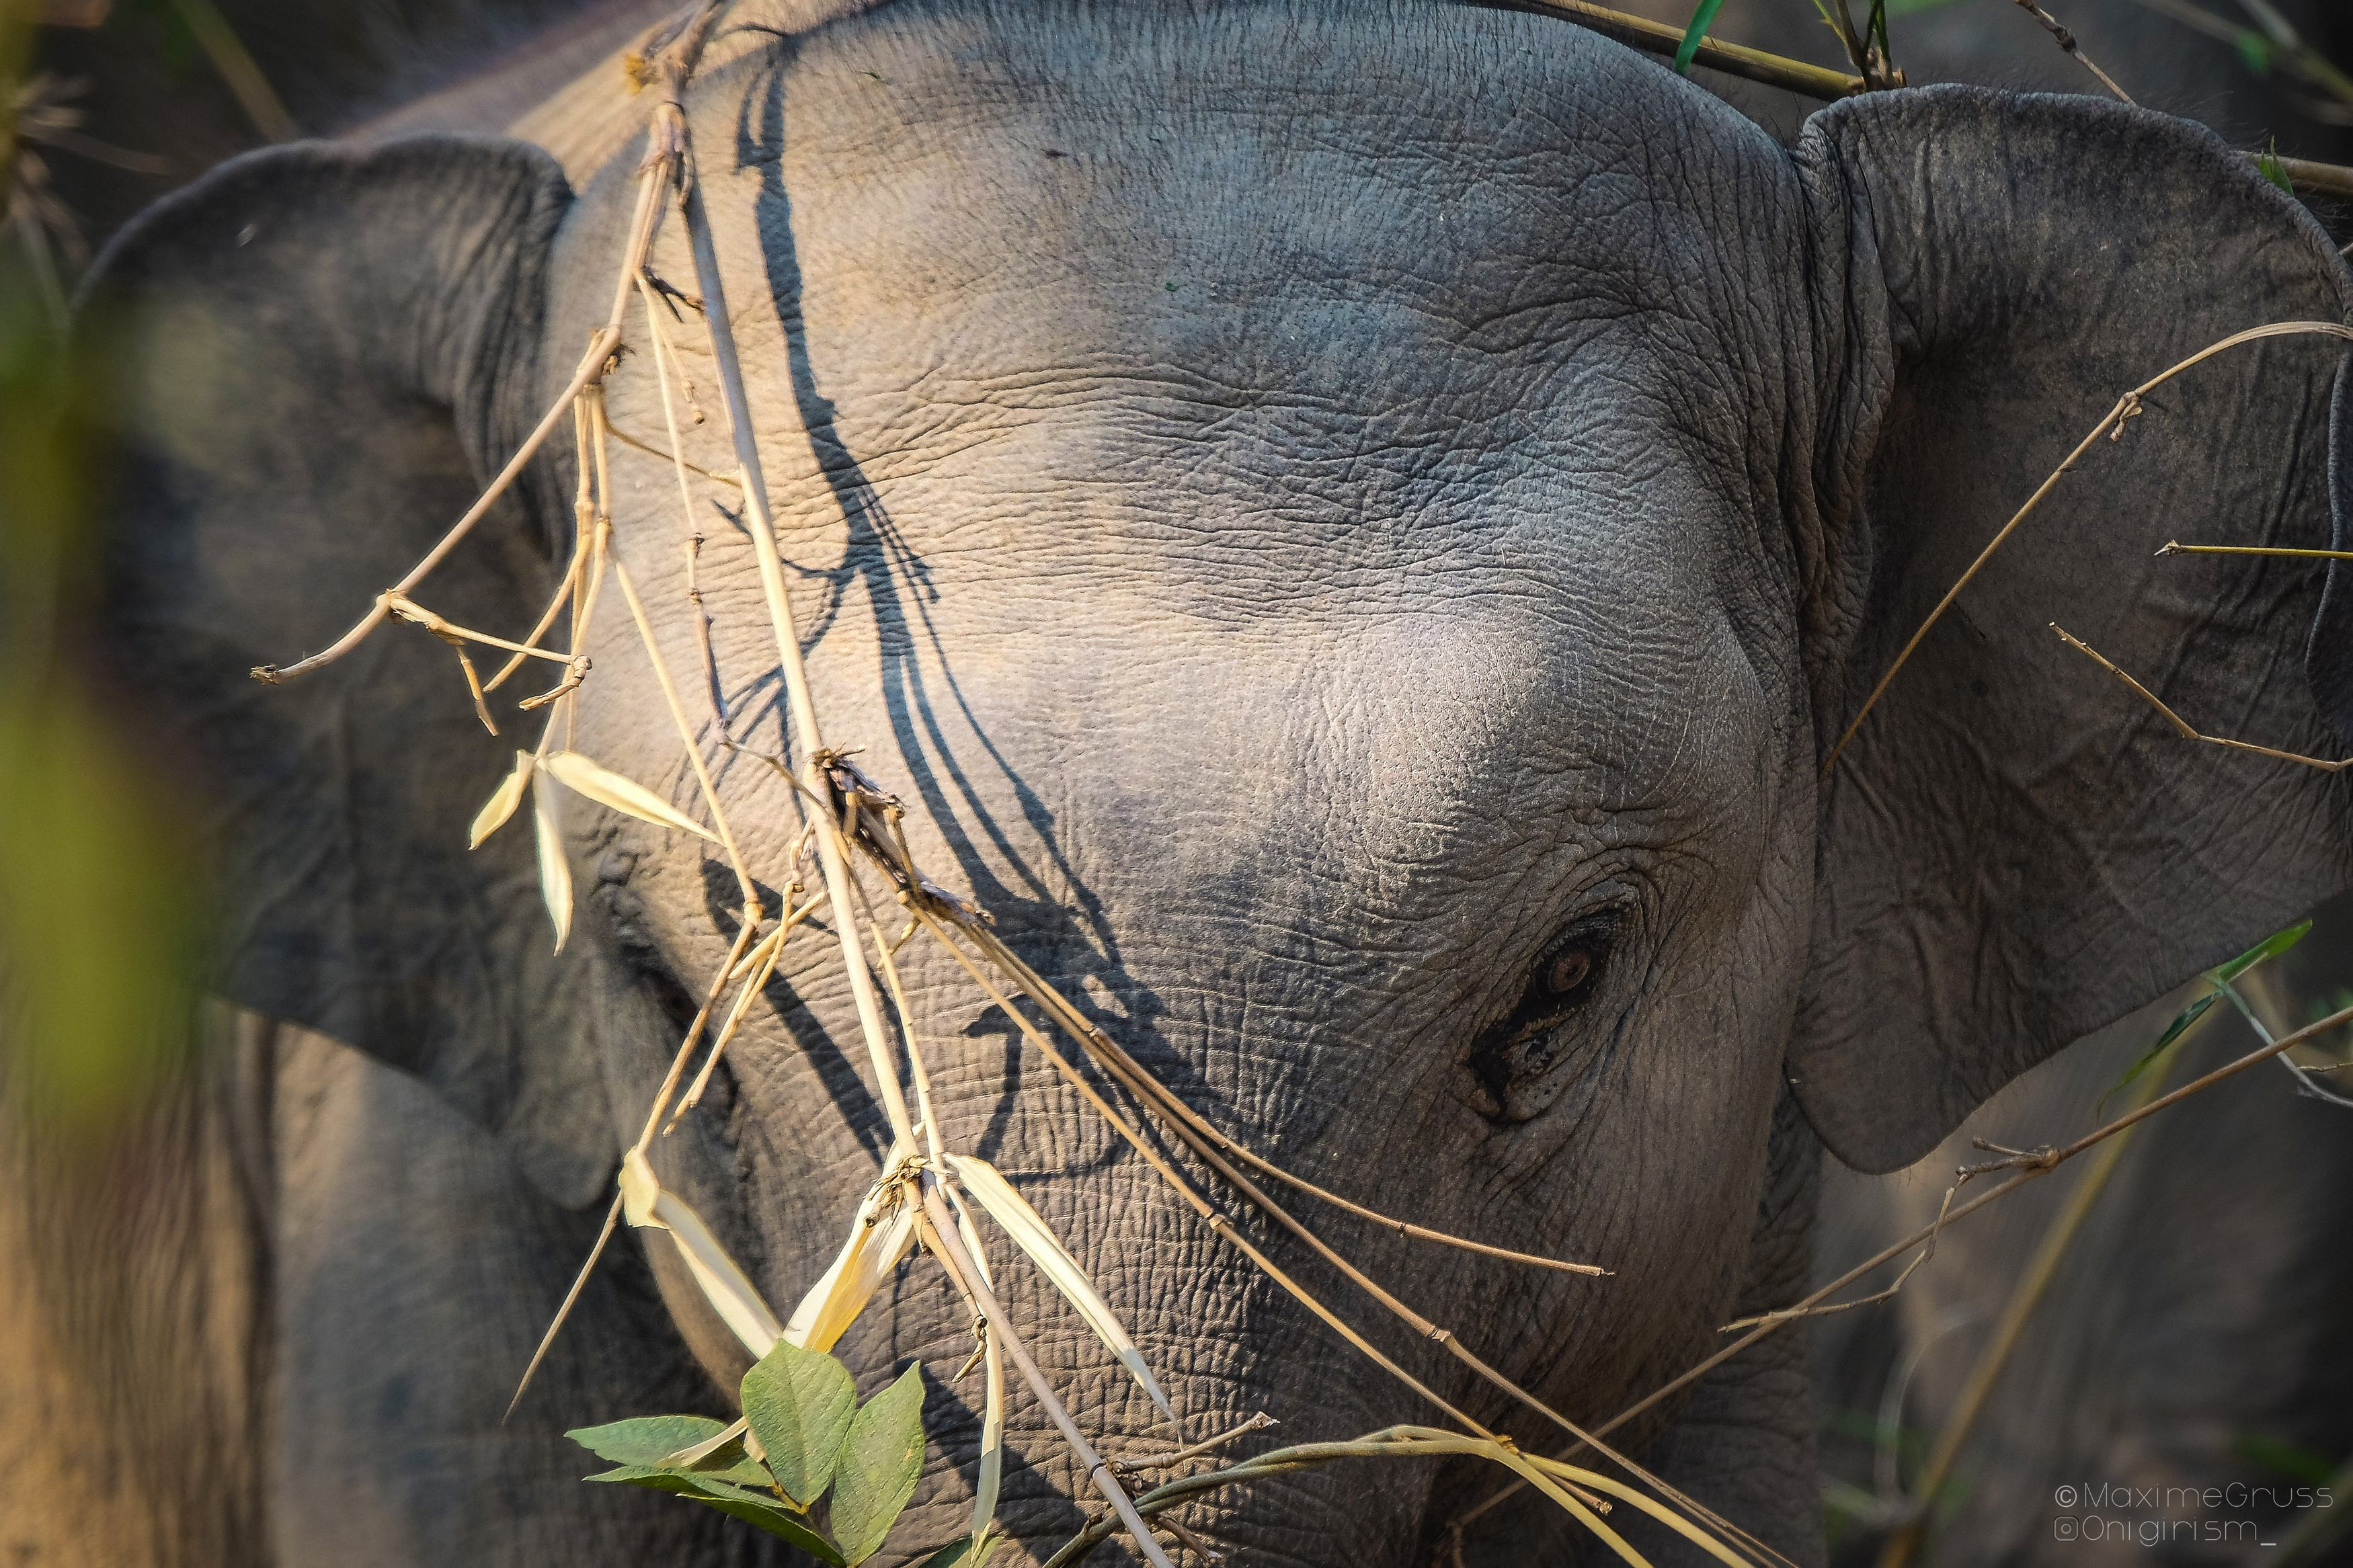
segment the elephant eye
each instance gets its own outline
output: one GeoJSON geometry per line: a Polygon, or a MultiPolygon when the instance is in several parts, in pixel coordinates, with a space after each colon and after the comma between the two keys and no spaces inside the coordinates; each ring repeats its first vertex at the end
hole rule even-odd
{"type": "Polygon", "coordinates": [[[1588,946],[1580,944],[1563,948],[1556,952],[1546,970],[1544,983],[1547,994],[1556,999],[1566,998],[1580,991],[1599,968],[1599,955],[1588,946]]]}
{"type": "Polygon", "coordinates": [[[1556,1071],[1574,1051],[1584,1032],[1576,1026],[1575,1016],[1599,988],[1612,947],[1616,921],[1609,917],[1580,921],[1559,938],[1534,965],[1516,1006],[1472,1042],[1461,1058],[1468,1102],[1493,1121],[1514,1122],[1527,1120],[1548,1105],[1573,1075],[1556,1071]]]}

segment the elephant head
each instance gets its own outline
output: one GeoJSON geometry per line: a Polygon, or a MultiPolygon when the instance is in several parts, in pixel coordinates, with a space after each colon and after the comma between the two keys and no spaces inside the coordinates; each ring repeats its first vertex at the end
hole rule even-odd
{"type": "MultiPolygon", "coordinates": [[[[2203,131],[2123,105],[1938,88],[1839,103],[1787,151],[1651,61],[1540,17],[1461,6],[901,2],[826,22],[739,6],[686,100],[773,510],[827,737],[902,796],[915,856],[1214,1124],[1318,1183],[1420,1225],[1612,1270],[1598,1281],[1437,1250],[1335,1217],[1335,1238],[1510,1375],[1579,1421],[1600,1420],[1706,1352],[1735,1310],[1788,1299],[1803,1275],[1811,1138],[1873,1171],[1915,1159],[1995,1088],[2063,1044],[2267,932],[2347,882],[2346,788],[2333,773],[2192,742],[2045,628],[2059,619],[2205,730],[2327,756],[2348,728],[2343,591],[2300,562],[2153,560],[2171,534],[2316,548],[2329,542],[2336,344],[2278,339],[2211,360],[2093,448],[1936,626],[1826,778],[1828,749],[1931,605],[2122,391],[2231,332],[2275,319],[2345,320],[2353,281],[2307,215],[2203,131]]],[[[734,881],[704,839],[571,804],[580,930],[554,956],[525,833],[466,849],[466,822],[552,712],[564,743],[701,813],[695,781],[623,595],[607,588],[579,635],[594,666],[574,697],[486,736],[446,648],[395,625],[325,671],[273,688],[246,671],[323,645],[427,550],[539,418],[609,307],[636,181],[629,154],[576,192],[531,147],[449,138],[258,153],[161,205],[113,247],[100,294],[137,322],[110,642],[219,812],[224,991],[418,1073],[500,1135],[545,1193],[596,1202],[733,930],[734,881]]],[[[1309,1436],[1428,1417],[1171,1199],[938,952],[901,952],[943,1132],[1010,1173],[1093,1270],[1198,1434],[1262,1405],[1309,1436]]],[[[764,757],[794,744],[737,490],[696,476],[686,522],[666,444],[660,365],[694,465],[733,468],[700,324],[633,310],[608,390],[613,535],[767,905],[796,875],[793,797],[764,757]],[[727,741],[700,691],[705,609],[727,741]]],[[[831,942],[797,939],[700,1112],[654,1153],[776,1301],[800,1294],[876,1168],[881,1122],[831,942]]],[[[1816,1552],[1800,1364],[1786,1352],[1733,1365],[1639,1443],[1691,1490],[1800,1558],[1816,1552]]],[[[1422,1470],[1326,1472],[1225,1497],[1201,1526],[1281,1561],[1404,1564],[1472,1492],[1422,1470]]],[[[574,547],[573,458],[562,440],[416,595],[451,621],[520,637],[574,547]]],[[[1155,1447],[1170,1436],[1032,1275],[1005,1258],[1000,1282],[1092,1428],[1155,1447]]],[[[843,1342],[865,1374],[963,1360],[969,1325],[929,1271],[843,1342]]],[[[1078,1480],[1021,1410],[1007,1520],[1030,1543],[1067,1531],[1078,1480]]],[[[974,1435],[965,1394],[935,1381],[926,1508],[954,1534],[974,1435]]],[[[1350,1307],[1440,1394],[1533,1444],[1549,1428],[1350,1307]]],[[[735,1354],[682,1278],[663,1282],[688,1342],[724,1382],[735,1354]]],[[[1497,1512],[1497,1561],[1533,1560],[1536,1516],[1497,1512]]],[[[695,270],[672,219],[650,265],[684,293],[695,270]]]]}

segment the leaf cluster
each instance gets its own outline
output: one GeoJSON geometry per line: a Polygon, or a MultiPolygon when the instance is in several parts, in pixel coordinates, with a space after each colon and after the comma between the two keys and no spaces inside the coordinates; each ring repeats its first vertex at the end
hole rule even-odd
{"type": "Polygon", "coordinates": [[[586,1479],[667,1491],[754,1525],[835,1568],[851,1568],[873,1556],[903,1510],[919,1479],[923,1448],[922,1366],[914,1363],[885,1390],[860,1407],[850,1371],[836,1358],[780,1342],[742,1380],[743,1434],[712,1418],[681,1415],[649,1416],[570,1431],[570,1439],[617,1467],[586,1479]],[[826,1504],[822,1529],[811,1510],[826,1504]]]}

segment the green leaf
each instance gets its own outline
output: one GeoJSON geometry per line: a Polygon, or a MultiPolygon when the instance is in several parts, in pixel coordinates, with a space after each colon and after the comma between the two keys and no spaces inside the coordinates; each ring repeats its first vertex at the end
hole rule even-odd
{"type": "Polygon", "coordinates": [[[2237,29],[2232,36],[2232,43],[2245,68],[2253,74],[2261,77],[2269,76],[2274,61],[2274,46],[2268,37],[2252,29],[2237,29]]]}
{"type": "Polygon", "coordinates": [[[851,1374],[839,1360],[781,1341],[745,1374],[742,1385],[743,1407],[751,1430],[757,1438],[780,1491],[803,1510],[815,1502],[832,1479],[852,1423],[857,1394],[851,1374]]]}
{"type": "Polygon", "coordinates": [[[859,1563],[877,1552],[909,1500],[920,1475],[923,1447],[921,1416],[924,1394],[919,1362],[857,1413],[842,1452],[829,1514],[833,1531],[849,1563],[859,1563]]]}
{"type": "Polygon", "coordinates": [[[2214,980],[2226,985],[2258,963],[2284,952],[2295,946],[2311,930],[2312,921],[2306,920],[2293,927],[2277,933],[2213,971],[2214,980]]]}
{"type": "Polygon", "coordinates": [[[2095,1110],[2104,1110],[2108,1100],[2123,1090],[2154,1066],[2168,1050],[2219,999],[2218,993],[2209,992],[2194,1000],[2175,1018],[2154,1046],[2138,1058],[2102,1098],[2095,1110]]]}
{"type": "Polygon", "coordinates": [[[689,1472],[630,1464],[586,1478],[590,1480],[634,1485],[671,1493],[715,1509],[789,1542],[834,1568],[846,1568],[844,1557],[837,1547],[774,1499],[714,1478],[689,1472]]]}
{"type": "Polygon", "coordinates": [[[723,1429],[723,1423],[703,1416],[677,1415],[643,1417],[568,1431],[565,1436],[597,1457],[622,1466],[657,1466],[663,1457],[700,1443],[723,1429]]]}
{"type": "Polygon", "coordinates": [[[724,1444],[704,1461],[691,1467],[663,1466],[662,1461],[670,1455],[707,1441],[726,1427],[712,1418],[691,1415],[663,1415],[638,1418],[567,1432],[566,1436],[596,1456],[618,1465],[662,1468],[682,1468],[749,1486],[765,1487],[773,1484],[766,1469],[747,1457],[739,1443],[724,1444]]]}
{"type": "MultiPolygon", "coordinates": [[[[2173,1021],[2155,1045],[2143,1054],[2102,1098],[2098,1105],[2104,1109],[2107,1101],[2148,1070],[2219,999],[2220,992],[2211,991],[2190,1003],[2173,1021]]],[[[2260,962],[2287,952],[2309,932],[2313,922],[2309,919],[2274,935],[2204,975],[2210,984],[2225,987],[2260,962]]]]}
{"type": "Polygon", "coordinates": [[[974,1537],[966,1536],[921,1560],[915,1568],[982,1568],[1004,1537],[992,1533],[980,1542],[976,1552],[974,1537]]]}
{"type": "Polygon", "coordinates": [[[2257,155],[2257,164],[2259,171],[2267,180],[2283,192],[2293,196],[2294,187],[2278,158],[2274,143],[2273,147],[2257,155]]]}
{"type": "Polygon", "coordinates": [[[1686,74],[1706,33],[1723,5],[1723,0],[1699,0],[1684,36],[1674,56],[1673,65],[1677,74],[1686,74]]]}

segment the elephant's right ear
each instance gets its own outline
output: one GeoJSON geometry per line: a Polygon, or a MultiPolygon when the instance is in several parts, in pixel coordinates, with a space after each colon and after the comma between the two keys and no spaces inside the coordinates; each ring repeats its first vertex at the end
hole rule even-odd
{"type": "MultiPolygon", "coordinates": [[[[570,1203],[593,1195],[607,1173],[612,1139],[596,1064],[583,1044],[582,960],[553,957],[526,836],[512,829],[470,855],[467,824],[511,763],[514,746],[484,734],[448,648],[396,622],[332,668],[280,687],[248,673],[325,645],[406,571],[472,500],[534,410],[547,255],[571,195],[554,162],[523,143],[431,136],[367,147],[303,144],[243,157],[150,210],[100,259],[84,306],[84,325],[122,349],[122,453],[107,546],[103,640],[142,715],[149,753],[185,776],[204,811],[222,899],[218,988],[235,1001],[331,1035],[427,1079],[503,1138],[543,1191],[570,1203]]],[[[452,621],[510,631],[533,620],[554,576],[549,542],[510,500],[417,592],[452,621]]]]}
{"type": "Polygon", "coordinates": [[[2274,932],[2353,881],[2353,774],[2185,739],[2154,707],[2053,633],[2062,624],[2202,731],[2321,760],[2353,752],[2353,626],[2342,567],[2305,560],[2157,555],[2169,538],[2301,551],[2353,545],[2353,416],[2337,336],[2274,337],[2220,353],[2152,392],[2119,433],[2069,456],[2120,395],[2231,336],[2267,323],[2353,321],[2353,279],[2311,216],[2204,129],[2118,103],[1947,87],[1865,95],[1817,114],[1797,153],[1815,231],[1821,374],[1833,388],[1815,493],[1824,498],[1806,630],[1826,752],[1940,602],[2017,510],[2065,462],[2072,468],[1926,633],[1838,759],[1823,794],[1811,964],[1788,1060],[1798,1099],[1824,1141],[1851,1165],[1886,1171],[1921,1157],[1994,1090],[2051,1053],[2274,932]]]}

